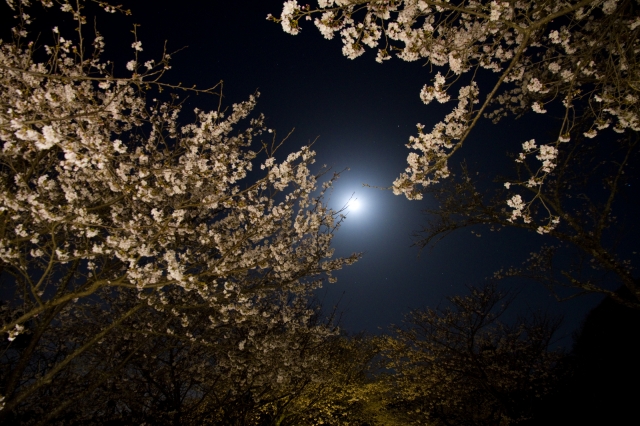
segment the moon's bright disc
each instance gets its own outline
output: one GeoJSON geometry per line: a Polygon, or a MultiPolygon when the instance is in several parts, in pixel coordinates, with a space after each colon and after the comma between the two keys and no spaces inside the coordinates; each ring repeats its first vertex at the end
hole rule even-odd
{"type": "Polygon", "coordinates": [[[348,205],[350,210],[358,210],[361,206],[360,200],[354,199],[350,201],[348,205]]]}

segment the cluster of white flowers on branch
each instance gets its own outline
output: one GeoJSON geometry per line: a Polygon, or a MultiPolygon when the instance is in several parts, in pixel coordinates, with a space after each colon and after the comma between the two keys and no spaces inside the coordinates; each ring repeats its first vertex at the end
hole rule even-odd
{"type": "MultiPolygon", "coordinates": [[[[221,83],[206,91],[169,85],[158,80],[169,67],[170,54],[163,53],[160,61],[142,60],[143,46],[136,36],[131,46],[134,59],[127,64],[128,76],[118,77],[101,57],[105,40],[97,33],[92,56],[85,56],[83,3],[62,2],[61,11],[71,13],[79,24],[76,33],[67,37],[63,29],[53,28],[53,45],[45,45],[46,58],[40,58],[29,40],[28,21],[14,28],[15,41],[0,43],[0,183],[0,261],[2,273],[12,277],[3,281],[3,294],[13,294],[11,319],[0,324],[0,332],[14,340],[25,325],[49,318],[43,330],[73,303],[97,303],[107,290],[135,295],[134,307],[115,318],[37,380],[20,380],[19,370],[6,394],[8,411],[51,382],[51,378],[101,338],[144,307],[179,316],[183,324],[189,325],[189,306],[204,306],[218,310],[214,326],[244,322],[251,316],[261,315],[260,305],[275,294],[305,297],[325,280],[333,281],[332,272],[356,261],[359,255],[333,259],[332,237],[344,216],[323,204],[323,196],[337,176],[328,179],[320,193],[315,193],[319,176],[309,170],[316,153],[306,146],[281,161],[275,158],[279,146],[275,133],[265,127],[263,115],[251,116],[258,94],[225,110],[221,105],[214,111],[195,110],[195,122],[182,124],[184,114],[175,92],[170,101],[163,91],[171,88],[219,95],[221,83]],[[262,160],[262,171],[253,168],[262,160]],[[170,303],[183,308],[170,309],[170,303]]],[[[30,2],[23,0],[18,4],[8,3],[23,15],[30,2]]],[[[117,9],[98,1],[109,13],[117,9]]]]}
{"type": "MultiPolygon", "coordinates": [[[[552,145],[545,145],[537,146],[535,140],[532,139],[522,144],[523,150],[515,161],[519,163],[524,163],[528,155],[537,152],[536,159],[543,163],[538,168],[534,173],[527,165],[527,170],[529,174],[528,180],[524,182],[505,182],[504,185],[507,189],[514,185],[520,185],[530,188],[542,187],[544,181],[555,168],[558,155],[558,149],[552,145]]],[[[522,218],[525,223],[532,223],[532,216],[530,213],[530,209],[534,201],[538,200],[546,210],[548,214],[547,219],[547,224],[543,226],[538,226],[537,232],[541,234],[547,233],[553,229],[558,225],[560,220],[558,216],[554,214],[544,201],[540,195],[540,190],[528,204],[524,202],[521,195],[517,194],[511,197],[507,202],[508,206],[512,208],[511,216],[507,220],[512,222],[518,218],[522,218]]],[[[569,142],[560,138],[559,142],[569,142]]]]}
{"type": "MultiPolygon", "coordinates": [[[[543,115],[551,103],[561,103],[566,112],[558,137],[559,141],[569,138],[572,132],[582,132],[589,138],[611,125],[616,132],[640,131],[640,114],[637,100],[640,44],[638,35],[640,18],[637,0],[535,0],[531,1],[503,0],[484,1],[474,0],[318,0],[318,9],[289,0],[278,18],[269,15],[268,19],[281,23],[284,30],[291,34],[299,34],[301,19],[311,19],[327,39],[339,33],[343,42],[343,54],[352,59],[363,54],[366,47],[378,49],[377,62],[391,59],[392,52],[405,61],[422,60],[447,72],[436,74],[434,87],[424,87],[419,96],[427,103],[434,98],[445,103],[453,85],[464,77],[468,82],[466,87],[474,87],[474,101],[481,104],[460,114],[460,105],[442,121],[436,124],[432,133],[423,134],[420,124],[418,137],[412,137],[408,147],[417,151],[408,156],[409,169],[393,183],[394,192],[418,200],[422,189],[448,175],[447,161],[461,147],[479,118],[484,115],[496,121],[510,113],[520,114],[532,110],[543,115]],[[462,130],[454,137],[441,137],[444,129],[453,125],[462,130]],[[497,74],[493,79],[487,76],[487,71],[497,74]],[[480,103],[479,93],[487,94],[480,103]]],[[[530,205],[536,200],[527,200],[525,204],[530,205]]],[[[536,185],[543,181],[536,178],[536,185]]]]}
{"type": "MultiPolygon", "coordinates": [[[[415,153],[409,154],[408,159],[409,166],[406,170],[394,183],[393,188],[394,194],[398,195],[404,193],[411,199],[422,199],[422,193],[417,189],[416,184],[426,186],[448,176],[447,160],[460,145],[455,142],[461,140],[469,130],[468,118],[473,112],[473,105],[478,103],[477,97],[478,93],[477,85],[473,81],[472,84],[461,88],[458,97],[458,106],[440,122],[436,124],[431,132],[427,134],[422,132],[424,125],[418,124],[418,137],[411,136],[407,147],[422,152],[422,156],[415,153]],[[429,169],[434,173],[424,173],[429,169]]],[[[436,84],[433,92],[436,99],[441,92],[438,82],[441,77],[438,73],[436,77],[436,84]]],[[[426,99],[425,104],[431,100],[425,95],[426,99]]],[[[432,88],[422,89],[427,92],[432,88]]]]}
{"type": "Polygon", "coordinates": [[[560,145],[557,153],[552,145],[542,149],[533,139],[522,145],[523,153],[504,185],[509,190],[515,185],[522,194],[509,194],[505,208],[505,190],[497,186],[486,187],[463,163],[461,176],[426,189],[436,202],[435,207],[424,210],[427,220],[419,234],[418,245],[422,248],[435,243],[452,232],[472,226],[484,225],[492,231],[508,228],[524,229],[542,234],[548,234],[563,261],[559,262],[547,252],[543,257],[548,263],[527,262],[526,272],[519,268],[513,269],[509,276],[525,276],[544,284],[555,292],[555,287],[567,287],[576,290],[570,297],[585,293],[597,292],[605,294],[624,305],[637,309],[640,296],[634,261],[627,250],[633,247],[634,236],[625,229],[625,217],[635,217],[636,213],[624,200],[634,196],[634,173],[628,173],[637,167],[638,154],[637,135],[629,133],[603,147],[598,140],[577,137],[560,145]],[[613,281],[625,286],[635,299],[622,297],[611,290],[613,281]],[[547,160],[551,173],[541,170],[547,160]],[[544,179],[543,186],[531,178],[544,179]],[[536,202],[536,207],[526,202],[527,198],[536,202]]]}

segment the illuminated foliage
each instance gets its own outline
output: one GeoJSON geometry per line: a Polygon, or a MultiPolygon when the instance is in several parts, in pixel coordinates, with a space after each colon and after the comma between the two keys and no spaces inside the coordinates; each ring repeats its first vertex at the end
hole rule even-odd
{"type": "MultiPolygon", "coordinates": [[[[323,380],[318,372],[327,368],[313,351],[337,333],[333,325],[316,320],[317,311],[307,305],[309,293],[326,281],[335,281],[330,273],[357,260],[358,255],[334,259],[330,242],[343,217],[323,204],[323,196],[337,176],[329,178],[317,192],[319,175],[310,173],[315,153],[307,147],[276,160],[279,143],[274,132],[265,126],[263,116],[252,114],[258,94],[236,104],[211,111],[195,110],[193,122],[186,124],[178,94],[185,91],[220,96],[220,84],[204,91],[162,83],[171,56],[165,52],[157,61],[145,58],[143,44],[134,33],[125,74],[120,76],[102,56],[106,40],[97,32],[88,41],[84,2],[55,3],[76,22],[75,33],[54,26],[50,44],[35,45],[30,11],[55,5],[45,0],[32,7],[27,1],[9,2],[18,20],[11,41],[0,44],[0,182],[0,270],[2,274],[2,344],[0,382],[1,416],[21,422],[75,421],[80,423],[104,416],[157,416],[157,422],[171,422],[189,413],[198,399],[213,401],[226,410],[243,397],[245,408],[295,392],[309,380],[323,380]],[[96,404],[94,396],[105,395],[96,404]]],[[[98,2],[109,13],[121,9],[98,2]]]]}
{"type": "MultiPolygon", "coordinates": [[[[563,116],[554,136],[541,144],[528,137],[514,143],[523,147],[516,161],[528,163],[529,167],[521,180],[508,182],[509,186],[526,188],[543,186],[558,163],[558,154],[572,149],[564,144],[578,137],[612,136],[609,127],[619,134],[636,133],[640,128],[638,105],[638,66],[640,18],[637,0],[484,0],[318,0],[318,8],[287,0],[279,17],[267,17],[281,24],[284,31],[295,35],[301,31],[302,20],[311,20],[327,40],[339,35],[343,44],[342,53],[350,59],[363,55],[366,48],[377,49],[376,61],[381,63],[395,56],[406,61],[424,61],[431,71],[432,84],[425,85],[419,95],[424,103],[457,101],[457,106],[429,131],[417,123],[418,135],[410,137],[407,147],[413,151],[407,157],[408,166],[393,184],[393,193],[406,195],[410,199],[421,199],[423,189],[450,176],[449,159],[462,147],[480,118],[484,116],[496,122],[508,115],[521,115],[530,111],[543,115],[550,107],[559,110],[563,116]]],[[[540,233],[550,232],[563,219],[559,213],[534,194],[512,194],[505,200],[512,211],[512,220],[534,221],[540,233]],[[544,207],[547,214],[536,218],[531,212],[544,207]]]]}
{"type": "MultiPolygon", "coordinates": [[[[624,231],[619,225],[633,195],[629,182],[638,165],[638,132],[640,125],[638,94],[640,39],[640,9],[638,0],[500,0],[320,0],[317,8],[288,0],[279,17],[268,16],[290,34],[298,34],[305,19],[312,21],[326,39],[341,36],[344,55],[353,59],[363,54],[366,48],[377,49],[377,62],[383,62],[395,56],[405,61],[424,61],[433,82],[424,86],[419,95],[424,103],[457,101],[457,106],[430,130],[418,123],[418,135],[409,138],[408,167],[393,184],[393,192],[415,199],[434,194],[442,206],[427,211],[431,221],[422,231],[420,245],[427,245],[454,230],[470,225],[487,224],[493,229],[520,227],[549,237],[548,246],[531,256],[523,274],[554,287],[558,284],[585,292],[601,292],[628,306],[640,307],[640,286],[632,265],[631,252],[619,249],[624,231]],[[539,121],[531,127],[518,123],[514,170],[492,170],[503,189],[486,191],[487,184],[479,185],[476,178],[465,170],[456,178],[450,171],[450,158],[461,149],[481,117],[498,123],[505,118],[548,113],[541,125],[550,132],[541,143],[527,133],[536,133],[539,121]],[[572,256],[572,266],[554,264],[558,251],[572,256]],[[621,298],[614,290],[622,284],[630,291],[631,300],[621,298]]],[[[504,153],[491,147],[492,140],[477,140],[486,146],[484,157],[497,164],[504,153]]]]}

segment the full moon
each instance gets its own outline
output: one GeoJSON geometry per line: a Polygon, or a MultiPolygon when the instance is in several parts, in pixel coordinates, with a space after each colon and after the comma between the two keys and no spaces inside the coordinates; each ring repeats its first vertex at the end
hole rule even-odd
{"type": "Polygon", "coordinates": [[[352,199],[348,204],[349,209],[354,211],[359,209],[361,206],[361,204],[359,200],[355,199],[352,199]]]}

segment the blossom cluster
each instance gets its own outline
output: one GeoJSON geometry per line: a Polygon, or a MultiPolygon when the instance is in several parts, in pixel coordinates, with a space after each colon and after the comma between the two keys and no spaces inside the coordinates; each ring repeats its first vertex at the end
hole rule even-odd
{"type": "MultiPolygon", "coordinates": [[[[393,190],[396,195],[403,193],[410,199],[422,199],[422,193],[416,189],[416,185],[427,186],[449,176],[449,172],[446,161],[457,145],[456,141],[461,140],[469,129],[469,117],[473,112],[473,106],[478,103],[478,89],[476,83],[472,81],[472,85],[461,88],[458,95],[458,106],[445,117],[444,121],[437,123],[430,133],[423,133],[424,125],[418,124],[418,137],[410,137],[409,148],[420,151],[424,155],[418,155],[412,152],[408,157],[409,166],[394,183],[393,190]],[[432,170],[433,174],[425,173],[425,170],[432,170]]],[[[437,76],[434,92],[439,94],[438,76],[437,76]]]]}
{"type": "MultiPolygon", "coordinates": [[[[537,145],[534,139],[527,141],[522,144],[522,151],[515,161],[519,163],[525,163],[528,155],[535,153],[538,154],[534,157],[542,163],[535,172],[530,175],[529,179],[523,182],[505,182],[504,185],[509,190],[514,184],[531,188],[541,187],[548,176],[555,169],[559,152],[556,146],[565,141],[561,137],[556,145],[537,145]]],[[[530,213],[531,206],[540,198],[539,193],[531,200],[526,203],[518,193],[507,200],[507,205],[512,209],[510,217],[506,220],[512,222],[521,217],[525,223],[532,223],[532,217],[530,213]]],[[[548,233],[556,227],[559,223],[559,217],[551,213],[547,206],[541,201],[543,205],[549,213],[546,225],[537,227],[537,232],[541,234],[548,233]]]]}

